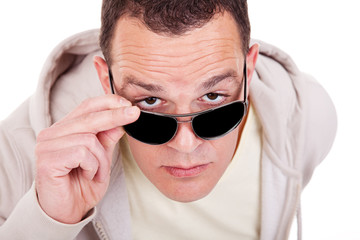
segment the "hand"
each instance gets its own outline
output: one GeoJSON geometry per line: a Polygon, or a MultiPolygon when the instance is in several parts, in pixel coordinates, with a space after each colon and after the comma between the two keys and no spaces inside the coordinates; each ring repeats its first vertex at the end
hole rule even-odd
{"type": "Polygon", "coordinates": [[[37,175],[35,181],[39,204],[48,215],[59,222],[70,224],[79,222],[103,197],[107,189],[110,178],[110,169],[115,145],[124,134],[123,126],[136,120],[140,114],[140,110],[125,99],[116,95],[108,95],[87,100],[60,121],[39,133],[35,152],[36,156],[37,175]]]}

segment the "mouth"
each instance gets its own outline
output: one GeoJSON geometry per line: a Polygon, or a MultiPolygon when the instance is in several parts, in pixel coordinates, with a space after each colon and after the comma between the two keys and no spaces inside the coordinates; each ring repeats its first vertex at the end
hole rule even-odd
{"type": "Polygon", "coordinates": [[[205,171],[208,167],[211,164],[209,163],[205,164],[197,165],[189,167],[173,166],[163,166],[163,167],[168,173],[174,177],[179,178],[186,178],[195,177],[199,175],[205,171]]]}

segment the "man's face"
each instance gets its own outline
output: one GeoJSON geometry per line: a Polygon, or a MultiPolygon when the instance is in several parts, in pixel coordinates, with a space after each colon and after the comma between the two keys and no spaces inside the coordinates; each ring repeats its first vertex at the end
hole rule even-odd
{"type": "MultiPolygon", "coordinates": [[[[173,114],[191,113],[215,107],[237,100],[243,100],[242,86],[244,61],[239,34],[235,22],[228,14],[218,16],[201,28],[193,30],[182,36],[171,37],[157,34],[150,31],[138,20],[131,18],[122,18],[118,22],[113,41],[111,55],[113,63],[111,67],[114,78],[114,83],[117,93],[123,96],[143,110],[173,114]]],[[[128,136],[129,144],[133,155],[139,167],[149,180],[166,196],[176,201],[187,202],[197,200],[207,195],[214,187],[230,163],[237,145],[239,134],[243,124],[230,133],[220,139],[208,141],[199,138],[194,134],[190,123],[180,123],[175,137],[170,141],[162,145],[149,145],[138,141],[128,136]]]]}

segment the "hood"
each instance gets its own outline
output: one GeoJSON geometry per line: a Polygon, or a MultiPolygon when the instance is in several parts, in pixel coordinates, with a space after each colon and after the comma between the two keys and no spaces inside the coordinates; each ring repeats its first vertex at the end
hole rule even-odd
{"type": "MultiPolygon", "coordinates": [[[[251,82],[249,96],[263,127],[263,139],[265,151],[271,156],[272,162],[288,175],[298,175],[300,170],[308,169],[307,175],[302,177],[305,185],[308,181],[315,166],[323,159],[330,149],[336,132],[336,116],[334,107],[326,92],[312,77],[300,72],[290,57],[279,49],[262,41],[252,40],[252,43],[260,43],[260,53],[253,78],[251,82]]],[[[86,99],[104,94],[95,69],[92,62],[94,55],[102,55],[98,42],[99,30],[96,29],[77,34],[67,39],[58,45],[49,56],[42,71],[36,93],[32,96],[30,104],[30,120],[33,128],[37,134],[43,129],[59,120],[86,99]]]]}
{"type": "Polygon", "coordinates": [[[311,76],[299,70],[289,55],[278,48],[269,44],[259,41],[255,41],[260,44],[260,55],[256,67],[256,74],[252,81],[250,88],[250,93],[251,99],[254,104],[263,127],[263,135],[264,149],[271,157],[273,163],[287,175],[302,177],[303,187],[308,183],[316,166],[323,160],[330,150],[336,134],[337,126],[337,118],[335,108],[328,94],[322,86],[311,76]],[[302,176],[298,176],[301,172],[302,176]]]}
{"type": "Polygon", "coordinates": [[[32,127],[35,131],[36,135],[43,129],[50,126],[58,120],[57,116],[61,114],[55,110],[56,116],[53,116],[55,106],[60,106],[60,111],[65,114],[69,112],[85,99],[103,94],[101,85],[97,79],[97,75],[92,63],[81,69],[79,68],[90,61],[88,59],[95,55],[102,55],[100,49],[98,42],[98,30],[89,30],[75,35],[63,41],[51,52],[46,61],[41,72],[39,82],[35,93],[30,100],[30,119],[32,127]],[[64,86],[64,81],[72,83],[62,91],[58,91],[60,86],[64,86]],[[66,78],[65,75],[70,75],[73,79],[66,78]],[[60,95],[64,96],[63,102],[60,99],[60,95]],[[79,76],[74,77],[76,74],[79,76]]]}

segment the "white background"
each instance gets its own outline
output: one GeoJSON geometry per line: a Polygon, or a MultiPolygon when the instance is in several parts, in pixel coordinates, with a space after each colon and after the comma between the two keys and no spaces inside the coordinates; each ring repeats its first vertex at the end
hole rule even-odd
{"type": "MultiPolygon", "coordinates": [[[[249,2],[249,11],[252,28],[252,37],[274,44],[289,53],[302,71],[312,74],[326,89],[336,105],[339,123],[337,137],[332,150],[326,159],[317,169],[310,184],[304,191],[302,200],[303,218],[303,231],[304,239],[325,240],[360,240],[360,173],[360,160],[358,150],[360,146],[358,138],[360,133],[359,95],[359,75],[357,71],[360,65],[358,58],[360,53],[359,18],[360,6],[353,0],[255,0],[249,2]]],[[[4,118],[34,92],[42,65],[52,48],[65,38],[75,33],[100,26],[100,0],[64,0],[60,1],[38,0],[26,0],[8,1],[0,0],[0,119],[4,118]]]]}

